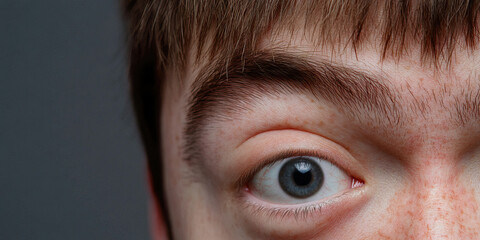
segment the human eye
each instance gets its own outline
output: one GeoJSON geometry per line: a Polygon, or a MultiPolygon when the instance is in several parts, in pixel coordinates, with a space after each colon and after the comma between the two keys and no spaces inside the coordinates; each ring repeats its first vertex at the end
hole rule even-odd
{"type": "Polygon", "coordinates": [[[289,152],[281,154],[279,157],[274,157],[269,160],[267,164],[260,167],[253,173],[251,179],[247,184],[248,191],[255,199],[260,200],[255,205],[262,211],[268,211],[273,214],[278,213],[282,216],[286,216],[290,214],[307,213],[320,209],[330,199],[349,191],[349,190],[363,186],[363,181],[351,176],[327,157],[315,152],[289,152]]]}
{"type": "Polygon", "coordinates": [[[255,174],[249,186],[250,190],[254,196],[269,202],[279,204],[299,204],[318,201],[342,192],[352,187],[352,178],[346,174],[343,170],[324,158],[313,156],[295,156],[282,159],[266,166],[262,168],[259,172],[255,174]]]}

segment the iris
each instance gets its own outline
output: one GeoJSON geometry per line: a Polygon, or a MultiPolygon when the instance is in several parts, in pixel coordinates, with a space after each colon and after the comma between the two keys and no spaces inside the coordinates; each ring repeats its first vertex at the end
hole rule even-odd
{"type": "Polygon", "coordinates": [[[298,198],[306,198],[311,196],[315,194],[322,187],[324,180],[324,175],[322,170],[316,162],[304,157],[297,157],[299,158],[294,158],[285,163],[280,170],[278,179],[281,187],[287,194],[293,197],[298,198]]]}

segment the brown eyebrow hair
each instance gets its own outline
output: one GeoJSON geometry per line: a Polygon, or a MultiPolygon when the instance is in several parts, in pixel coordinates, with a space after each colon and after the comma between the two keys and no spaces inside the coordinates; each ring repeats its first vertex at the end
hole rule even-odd
{"type": "Polygon", "coordinates": [[[202,143],[205,127],[222,120],[234,120],[237,115],[249,110],[255,100],[260,99],[265,96],[278,96],[292,94],[300,94],[313,96],[314,98],[334,104],[336,109],[356,119],[362,119],[391,127],[401,125],[402,119],[397,94],[385,84],[389,81],[377,73],[371,73],[340,65],[327,61],[314,61],[296,54],[277,51],[264,51],[249,55],[238,56],[231,61],[227,71],[221,62],[213,66],[205,66],[194,81],[187,107],[187,123],[184,130],[185,143],[183,147],[185,160],[194,164],[201,162],[203,147],[202,143]]]}

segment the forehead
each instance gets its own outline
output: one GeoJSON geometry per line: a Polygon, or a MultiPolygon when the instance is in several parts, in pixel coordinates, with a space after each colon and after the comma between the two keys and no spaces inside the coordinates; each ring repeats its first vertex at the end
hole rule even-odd
{"type": "Polygon", "coordinates": [[[444,58],[434,61],[423,56],[421,46],[417,44],[413,44],[406,48],[402,54],[396,56],[383,54],[381,35],[373,34],[360,45],[354,47],[348,43],[326,44],[318,44],[312,34],[308,31],[298,31],[294,33],[287,31],[266,35],[259,43],[259,50],[274,52],[288,52],[307,59],[327,61],[337,64],[366,71],[385,76],[387,82],[400,90],[409,88],[413,91],[427,91],[433,93],[436,88],[446,96],[453,95],[457,91],[463,92],[468,89],[477,89],[479,84],[479,63],[480,57],[477,50],[472,50],[465,45],[459,44],[451,53],[448,58],[444,58]]]}

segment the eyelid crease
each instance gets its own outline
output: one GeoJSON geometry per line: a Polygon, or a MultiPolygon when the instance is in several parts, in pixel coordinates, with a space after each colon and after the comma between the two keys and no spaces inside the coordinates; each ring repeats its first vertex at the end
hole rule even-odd
{"type": "MultiPolygon", "coordinates": [[[[240,146],[249,140],[263,133],[265,133],[273,131],[280,131],[287,130],[300,131],[312,134],[318,135],[317,133],[303,129],[298,129],[291,127],[292,128],[286,127],[270,127],[266,130],[260,130],[256,132],[255,132],[245,139],[240,141],[234,148],[235,149],[239,148],[240,146]]],[[[331,141],[330,138],[329,140],[331,141]]],[[[332,142],[334,142],[333,140],[332,142]]]]}

